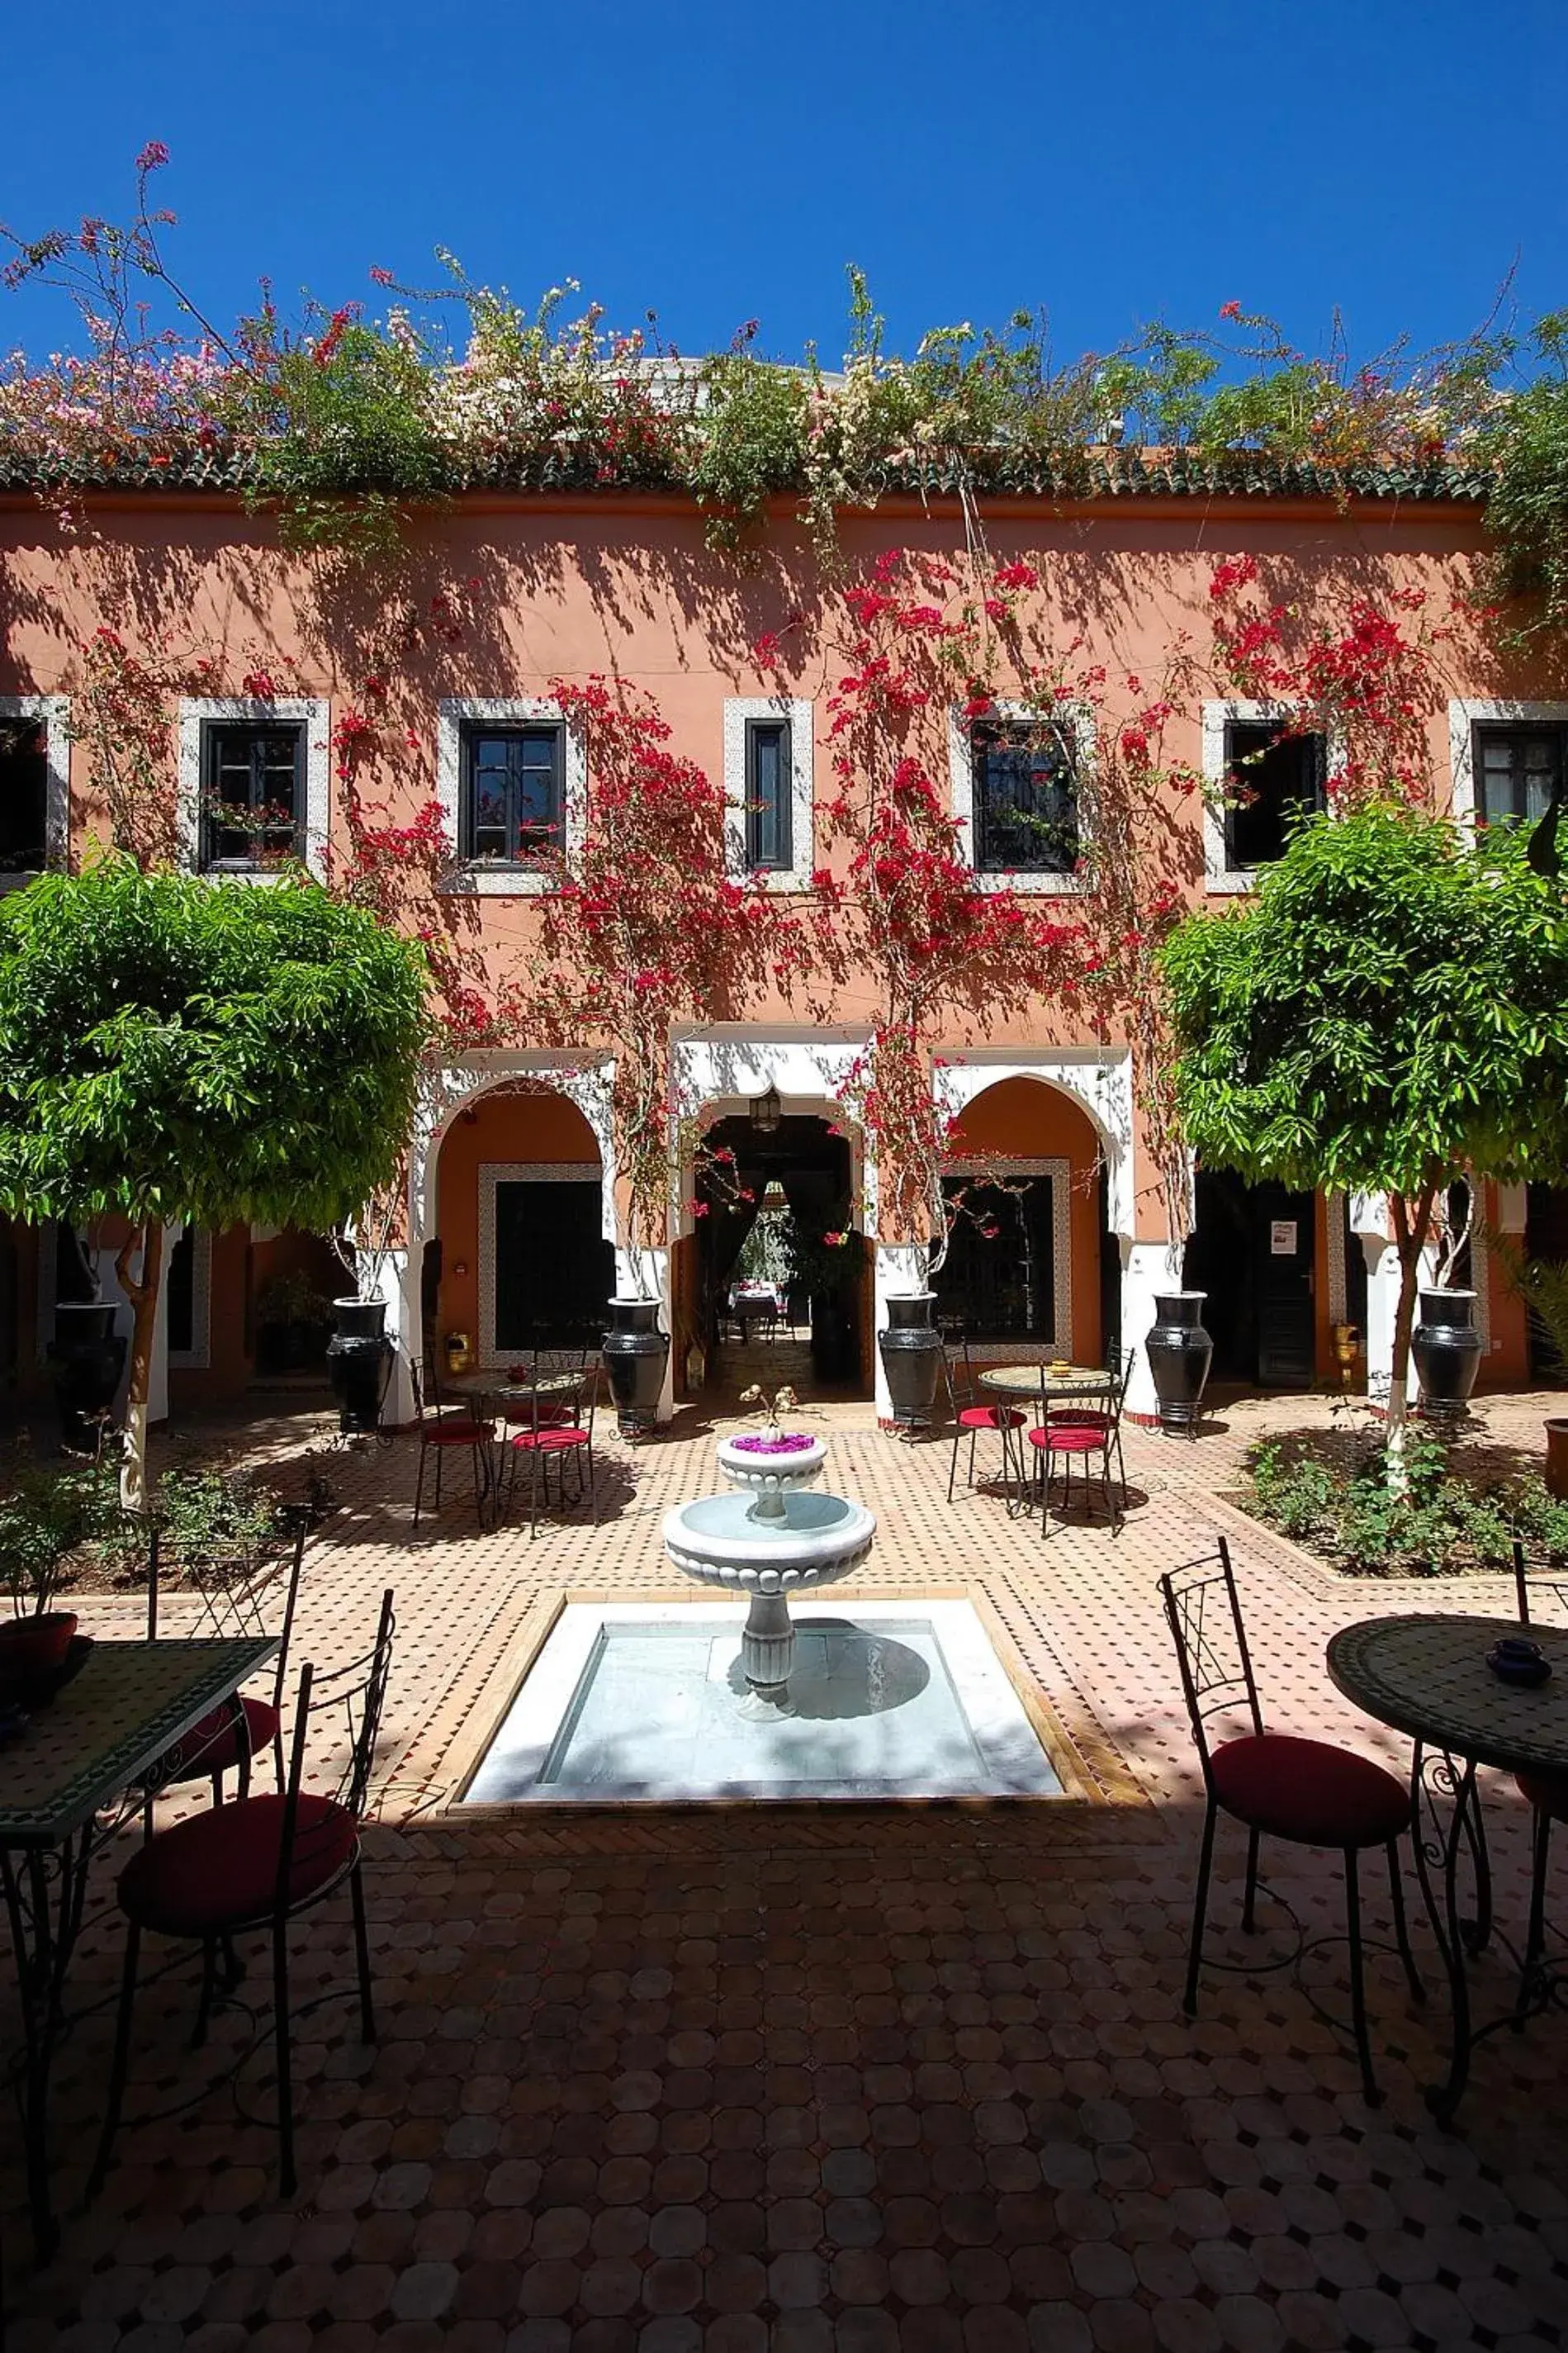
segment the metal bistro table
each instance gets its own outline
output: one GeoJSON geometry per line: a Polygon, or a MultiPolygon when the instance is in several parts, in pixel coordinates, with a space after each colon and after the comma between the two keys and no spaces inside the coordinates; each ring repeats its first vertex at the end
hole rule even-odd
{"type": "MultiPolygon", "coordinates": [[[[1047,1414],[1051,1404],[1104,1398],[1115,1384],[1115,1377],[1108,1370],[1051,1360],[990,1366],[977,1365],[974,1368],[980,1386],[1012,1402],[1035,1401],[1047,1414]]],[[[1028,1511],[1029,1489],[1026,1483],[1017,1509],[1028,1511]]]]}
{"type": "Polygon", "coordinates": [[[187,1760],[183,1744],[202,1718],[226,1703],[237,1713],[239,1687],[279,1650],[276,1637],[144,1641],[94,1641],[77,1675],[0,1750],[0,1864],[22,2012],[21,2108],[34,2234],[41,2261],[53,2252],[58,2234],[49,2200],[47,2105],[52,2054],[64,2027],[63,1991],[71,1954],[81,1922],[89,1863],[98,1845],[187,1760]],[[134,1804],[113,1804],[134,1790],[134,1804]]]}
{"type": "Polygon", "coordinates": [[[1521,1969],[1519,1996],[1511,2009],[1477,2027],[1473,2023],[1467,1960],[1484,1948],[1493,1932],[1490,1878],[1476,1772],[1483,1764],[1510,1773],[1568,1775],[1568,1630],[1532,1626],[1528,1630],[1553,1667],[1552,1679],[1533,1688],[1504,1682],[1488,1667],[1487,1653],[1500,1640],[1521,1632],[1517,1619],[1405,1614],[1361,1621],[1334,1635],[1327,1649],[1327,1668],[1334,1684],[1366,1714],[1412,1736],[1413,1842],[1422,1893],[1449,1980],[1454,2033],[1447,2080],[1428,2091],[1428,2104],[1442,2121],[1451,2120],[1467,2084],[1470,2052],[1479,2040],[1568,1997],[1568,1978],[1550,1968],[1542,1956],[1529,1965],[1507,1936],[1499,1936],[1521,1969]],[[1461,1876],[1468,1862],[1474,1909],[1462,1910],[1461,1876]]]}
{"type": "MultiPolygon", "coordinates": [[[[576,1368],[541,1372],[536,1377],[514,1378],[508,1368],[483,1368],[447,1377],[443,1383],[443,1393],[474,1399],[478,1417],[486,1418],[486,1407],[503,1409],[507,1405],[566,1395],[580,1388],[596,1366],[586,1365],[576,1368]]],[[[494,1449],[495,1461],[485,1461],[486,1485],[496,1500],[496,1525],[500,1525],[500,1463],[504,1461],[505,1429],[498,1436],[494,1449]]]]}
{"type": "Polygon", "coordinates": [[[1080,1400],[1101,1394],[1114,1386],[1114,1377],[1109,1370],[1069,1364],[1061,1366],[1044,1361],[993,1366],[979,1366],[974,1368],[981,1385],[1010,1398],[1034,1398],[1048,1409],[1050,1403],[1080,1400]]]}

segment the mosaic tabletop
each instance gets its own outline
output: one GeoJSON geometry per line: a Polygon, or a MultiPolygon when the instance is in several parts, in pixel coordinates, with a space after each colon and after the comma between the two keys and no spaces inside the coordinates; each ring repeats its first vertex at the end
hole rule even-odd
{"type": "Polygon", "coordinates": [[[532,1396],[563,1395],[582,1386],[592,1367],[542,1373],[536,1377],[513,1378],[507,1370],[475,1371],[447,1377],[443,1383],[444,1394],[508,1400],[525,1399],[532,1396]]]}
{"type": "Polygon", "coordinates": [[[1504,1682],[1488,1665],[1488,1653],[1498,1641],[1521,1632],[1518,1620],[1472,1616],[1400,1615],[1361,1621],[1335,1634],[1326,1650],[1329,1673],[1338,1689],[1371,1715],[1436,1747],[1510,1771],[1568,1772],[1568,1630],[1531,1626],[1529,1631],[1552,1666],[1552,1679],[1532,1688],[1504,1682]]]}
{"type": "Polygon", "coordinates": [[[276,1638],[129,1641],[97,1640],[79,1673],[47,1708],[35,1713],[21,1735],[0,1746],[0,1846],[54,1845],[87,1821],[97,1809],[131,1786],[206,1713],[230,1695],[278,1650],[276,1638]]]}
{"type": "Polygon", "coordinates": [[[1114,1377],[1108,1369],[1039,1362],[987,1366],[978,1366],[974,1368],[982,1386],[1004,1395],[1028,1398],[1060,1399],[1096,1396],[1115,1388],[1114,1377]]]}

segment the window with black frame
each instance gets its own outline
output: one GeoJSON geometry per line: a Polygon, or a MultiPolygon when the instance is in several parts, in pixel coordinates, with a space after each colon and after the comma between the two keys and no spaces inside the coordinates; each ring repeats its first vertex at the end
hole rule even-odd
{"type": "Polygon", "coordinates": [[[1568,749],[1568,725],[1561,723],[1497,724],[1477,723],[1473,737],[1473,766],[1477,816],[1484,822],[1538,820],[1563,794],[1565,754],[1568,749]]]}
{"type": "Polygon", "coordinates": [[[561,723],[475,724],[464,728],[460,821],[460,855],[474,864],[530,866],[564,847],[564,729],[561,723]]]}
{"type": "Polygon", "coordinates": [[[787,720],[748,720],[745,737],[745,860],[750,871],[788,871],[793,864],[792,790],[793,770],[791,725],[787,720]]]}
{"type": "Polygon", "coordinates": [[[204,724],[201,863],[209,871],[248,871],[278,864],[301,854],[305,793],[305,728],[300,723],[223,723],[204,724]]]}
{"type": "Polygon", "coordinates": [[[1024,719],[979,722],[972,729],[973,854],[976,870],[988,872],[1040,872],[1068,875],[1075,871],[1080,852],[1076,748],[1067,729],[1051,721],[1024,719]]]}
{"type": "Polygon", "coordinates": [[[943,1177],[944,1196],[950,1205],[951,1229],[945,1259],[931,1278],[942,1324],[962,1327],[972,1341],[1015,1340],[1053,1341],[1056,1328],[1053,1179],[1039,1174],[1004,1184],[989,1184],[957,1176],[943,1177]]]}
{"type": "Polygon", "coordinates": [[[1324,807],[1325,744],[1321,733],[1291,733],[1279,721],[1227,722],[1225,746],[1226,782],[1225,838],[1226,870],[1231,872],[1247,872],[1281,858],[1297,826],[1324,807]]]}
{"type": "Polygon", "coordinates": [[[47,755],[46,726],[41,717],[0,718],[0,871],[10,874],[41,873],[47,862],[47,755]]]}

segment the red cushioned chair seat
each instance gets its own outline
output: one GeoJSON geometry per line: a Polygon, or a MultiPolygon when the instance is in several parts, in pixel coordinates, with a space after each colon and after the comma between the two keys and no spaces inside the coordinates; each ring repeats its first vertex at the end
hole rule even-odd
{"type": "Polygon", "coordinates": [[[1305,1844],[1347,1848],[1384,1844],[1403,1831],[1410,1819],[1410,1795],[1403,1784],[1374,1761],[1325,1743],[1285,1735],[1262,1735],[1236,1739],[1215,1749],[1211,1759],[1215,1792],[1222,1808],[1251,1827],[1305,1844]]]}
{"type": "MultiPolygon", "coordinates": [[[[157,1778],[174,1780],[202,1777],[236,1767],[241,1760],[240,1728],[227,1707],[211,1710],[178,1744],[183,1762],[174,1771],[166,1771],[167,1759],[162,1761],[157,1778]]],[[[248,1746],[246,1753],[253,1757],[270,1748],[279,1726],[279,1711],[269,1702],[246,1696],[240,1700],[247,1730],[248,1746]]]]}
{"type": "MultiPolygon", "coordinates": [[[[218,1805],[156,1834],[128,1863],[119,1881],[120,1907],[142,1927],[174,1936],[207,1936],[270,1915],[275,1896],[287,1800],[281,1795],[263,1795],[218,1805]]],[[[355,1854],[359,1825],[346,1810],[321,1795],[300,1793],[289,1890],[289,1904],[297,1904],[331,1883],[355,1854]]]]}
{"type": "Polygon", "coordinates": [[[421,1442],[425,1444],[471,1448],[489,1441],[494,1434],[492,1425],[486,1423],[443,1423],[423,1425],[420,1431],[421,1442]]]}
{"type": "Polygon", "coordinates": [[[1046,1428],[1032,1430],[1028,1432],[1029,1442],[1040,1450],[1054,1452],[1086,1452],[1100,1450],[1104,1445],[1105,1432],[1080,1425],[1059,1425],[1054,1423],[1046,1428]]]}
{"type": "Polygon", "coordinates": [[[1010,1429],[1021,1426],[1024,1417],[1015,1410],[993,1406],[979,1406],[962,1409],[957,1417],[959,1426],[967,1430],[993,1430],[1010,1429]]]}
{"type": "Polygon", "coordinates": [[[510,1441],[513,1449],[521,1451],[561,1451],[589,1442],[586,1431],[576,1428],[542,1428],[520,1431],[510,1441]]]}
{"type": "Polygon", "coordinates": [[[1516,1785],[1531,1807],[1556,1820],[1568,1821],[1568,1776],[1521,1775],[1516,1778],[1516,1785]]]}

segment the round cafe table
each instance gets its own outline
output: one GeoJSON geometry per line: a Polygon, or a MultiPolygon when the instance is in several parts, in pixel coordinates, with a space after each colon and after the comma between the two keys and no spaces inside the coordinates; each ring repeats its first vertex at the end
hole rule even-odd
{"type": "Polygon", "coordinates": [[[1079,1400],[1101,1394],[1114,1386],[1114,1377],[1109,1370],[1069,1364],[1059,1367],[1048,1362],[975,1366],[979,1385],[1008,1398],[1034,1398],[1047,1406],[1054,1401],[1079,1400]]]}
{"type": "MultiPolygon", "coordinates": [[[[1109,1369],[1042,1361],[973,1367],[981,1387],[1011,1402],[1034,1401],[1047,1412],[1051,1403],[1105,1399],[1115,1380],[1109,1369]]],[[[1020,1462],[1020,1481],[1025,1484],[1018,1507],[1027,1509],[1030,1491],[1020,1462]]]]}
{"type": "Polygon", "coordinates": [[[1479,2040],[1568,1999],[1568,1977],[1527,1947],[1521,1956],[1509,1937],[1499,1936],[1520,1968],[1520,1991],[1512,2009],[1478,2027],[1473,2023],[1468,1961],[1485,1948],[1493,1932],[1490,1877],[1476,1773],[1483,1764],[1509,1773],[1568,1778],[1568,1630],[1531,1625],[1528,1631],[1553,1667],[1551,1679],[1534,1688],[1504,1682],[1486,1663],[1495,1643],[1522,1631],[1516,1619],[1422,1614],[1382,1617],[1356,1623],[1332,1637],[1327,1651],[1328,1672],[1338,1689],[1371,1716],[1412,1736],[1413,1844],[1423,1896],[1449,1980],[1453,2031],[1447,2080],[1426,2095],[1439,2119],[1451,2119],[1465,2089],[1471,2051],[1479,2040]],[[1474,1911],[1462,1909],[1467,1867],[1474,1911]]]}

